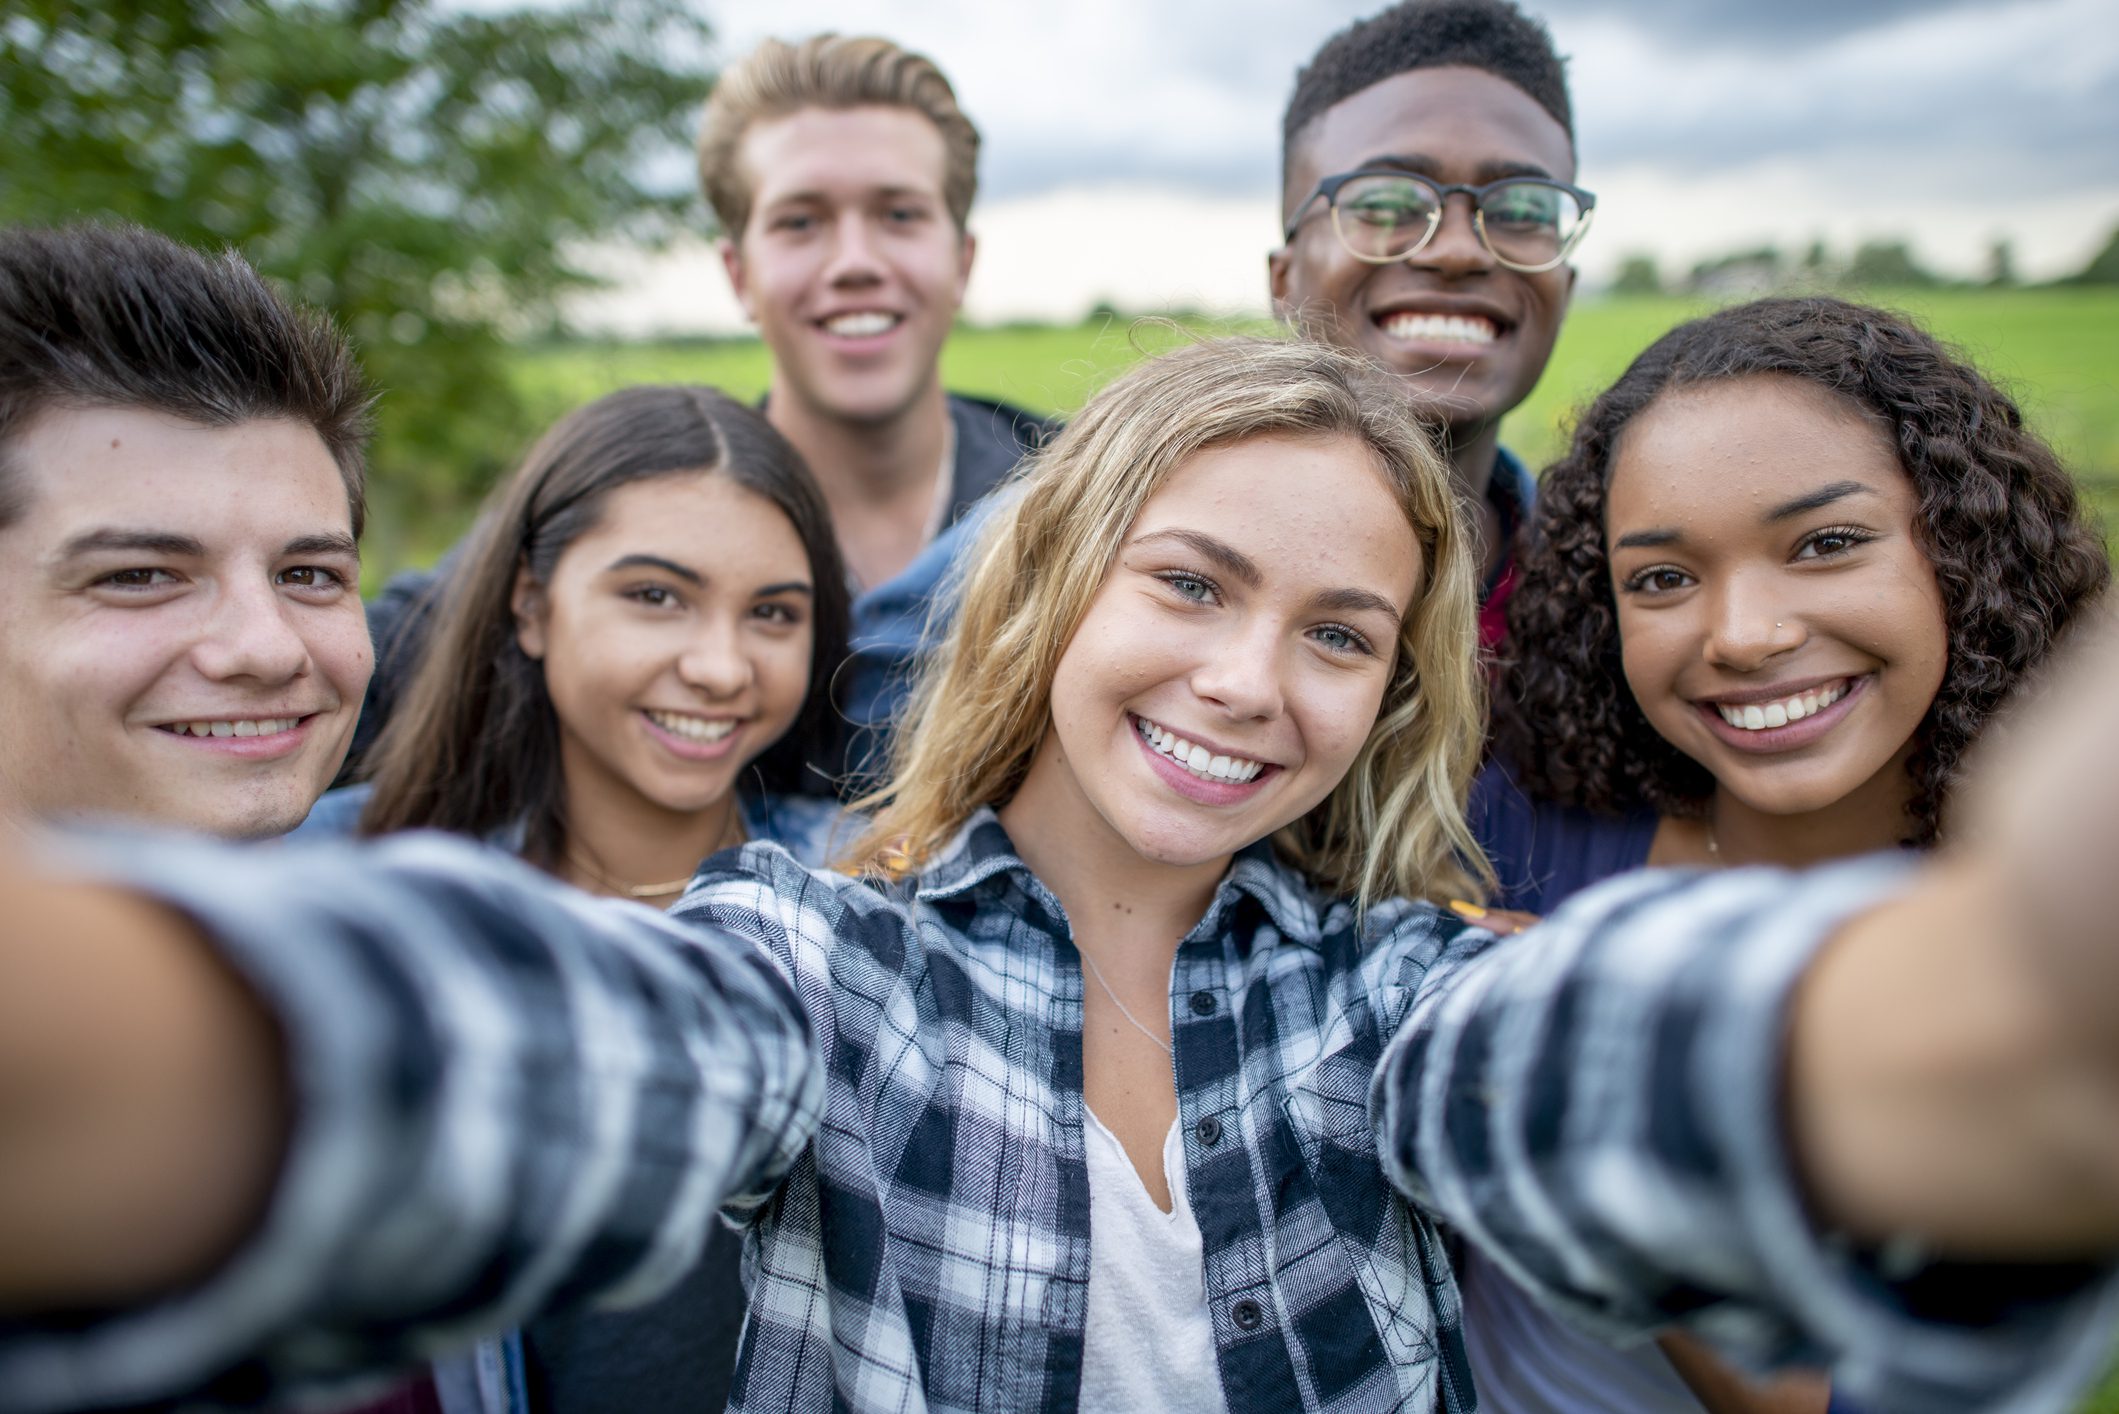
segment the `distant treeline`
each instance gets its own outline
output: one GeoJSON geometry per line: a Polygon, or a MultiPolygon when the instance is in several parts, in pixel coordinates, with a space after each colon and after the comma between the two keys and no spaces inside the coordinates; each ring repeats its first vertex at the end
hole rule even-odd
{"type": "MultiPolygon", "coordinates": [[[[2002,238],[1989,245],[1984,275],[1972,281],[1941,276],[1921,263],[1906,240],[1865,241],[1843,257],[1816,240],[1797,257],[1771,245],[1729,253],[1694,264],[1684,276],[1666,278],[1654,256],[1630,254],[1622,262],[1612,289],[1623,294],[1679,293],[1723,297],[1753,295],[1791,289],[1970,288],[2019,288],[2012,242],[2002,238]]],[[[2079,271],[2049,283],[2064,286],[2119,284],[2119,228],[2115,228],[2100,251],[2079,271]]]]}

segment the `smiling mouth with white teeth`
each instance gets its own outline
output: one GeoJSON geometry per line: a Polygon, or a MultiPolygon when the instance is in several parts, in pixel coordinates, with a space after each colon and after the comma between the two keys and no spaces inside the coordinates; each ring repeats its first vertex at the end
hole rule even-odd
{"type": "Polygon", "coordinates": [[[822,321],[820,326],[828,333],[842,337],[871,337],[888,332],[902,322],[902,316],[878,311],[863,311],[836,315],[822,321]]]}
{"type": "Polygon", "coordinates": [[[644,709],[644,715],[658,727],[672,735],[688,741],[709,744],[725,739],[740,723],[735,719],[706,717],[654,709],[644,709]]]}
{"type": "Polygon", "coordinates": [[[1152,748],[1200,779],[1240,784],[1254,779],[1266,768],[1264,763],[1244,758],[1210,753],[1205,747],[1194,744],[1153,722],[1135,715],[1133,719],[1136,731],[1152,748]]]}
{"type": "Polygon", "coordinates": [[[1406,311],[1389,314],[1378,321],[1379,327],[1387,337],[1404,342],[1453,343],[1481,346],[1494,343],[1500,331],[1491,320],[1475,315],[1451,315],[1406,311]]]}
{"type": "Polygon", "coordinates": [[[157,729],[178,736],[234,738],[247,738],[276,735],[293,730],[304,719],[301,715],[259,719],[206,719],[158,724],[157,729]]]}
{"type": "Polygon", "coordinates": [[[1770,730],[1815,715],[1843,698],[1849,689],[1851,679],[1841,679],[1770,703],[1747,704],[1739,706],[1716,702],[1711,704],[1724,721],[1732,727],[1746,731],[1770,730]]]}

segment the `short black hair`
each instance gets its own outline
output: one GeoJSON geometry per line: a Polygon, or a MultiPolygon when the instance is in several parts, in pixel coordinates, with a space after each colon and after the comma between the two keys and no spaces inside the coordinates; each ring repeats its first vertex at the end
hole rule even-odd
{"type": "Polygon", "coordinates": [[[365,518],[365,460],[372,398],[344,337],[326,316],[287,303],[233,250],[211,257],[139,226],[86,223],[57,228],[0,231],[0,527],[22,513],[22,497],[8,466],[8,446],[40,412],[53,407],[146,409],[215,428],[258,419],[289,419],[313,427],[331,454],[345,483],[354,535],[360,535],[365,518]]]}
{"type": "Polygon", "coordinates": [[[1505,0],[1403,0],[1398,4],[1348,26],[1329,38],[1300,72],[1283,118],[1283,168],[1288,163],[1303,129],[1329,109],[1362,90],[1404,72],[1430,67],[1463,66],[1484,70],[1520,88],[1559,123],[1573,145],[1574,129],[1564,64],[1545,25],[1505,0]]]}

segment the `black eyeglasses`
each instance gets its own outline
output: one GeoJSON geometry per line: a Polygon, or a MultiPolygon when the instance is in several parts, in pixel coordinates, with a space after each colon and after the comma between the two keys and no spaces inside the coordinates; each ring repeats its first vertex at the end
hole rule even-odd
{"type": "Polygon", "coordinates": [[[1472,200],[1474,229],[1482,245],[1500,264],[1523,273],[1540,273],[1563,263],[1588,230],[1596,201],[1593,193],[1545,178],[1512,177],[1481,185],[1441,183],[1393,169],[1364,169],[1323,178],[1297,211],[1283,235],[1289,243],[1319,197],[1327,202],[1336,236],[1348,252],[1364,262],[1384,264],[1407,258],[1429,243],[1440,226],[1447,198],[1460,191],[1472,200]]]}

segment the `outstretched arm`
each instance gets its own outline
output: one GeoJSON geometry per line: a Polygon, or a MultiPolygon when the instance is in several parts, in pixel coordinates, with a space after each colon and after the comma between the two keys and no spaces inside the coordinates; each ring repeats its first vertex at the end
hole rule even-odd
{"type": "Polygon", "coordinates": [[[140,842],[76,873],[122,881],[122,887],[0,879],[0,1308],[0,1403],[14,1411],[102,1406],[193,1394],[248,1402],[328,1389],[410,1365],[559,1301],[650,1295],[690,1265],[725,1194],[756,1190],[792,1163],[814,1128],[822,1087],[806,1020],[783,976],[756,947],[635,908],[587,899],[486,850],[430,835],[364,848],[264,851],[186,842],[140,842]]]}
{"type": "Polygon", "coordinates": [[[2075,660],[2006,727],[1989,758],[1977,763],[1965,811],[1963,844],[1939,858],[1914,890],[1850,922],[1821,954],[1798,992],[1791,1020],[1789,1108],[1792,1138],[1819,1209],[1850,1231],[1881,1237],[1910,1234],[1943,1251],[1980,1256],[2033,1258],[2119,1251],[2119,753],[2110,741],[2119,697],[2119,620],[2107,614],[2082,631],[2075,660]]]}
{"type": "Polygon", "coordinates": [[[2119,1314],[2119,929],[2119,755],[2107,747],[2109,704],[2119,692],[2119,630],[2085,629],[2073,670],[2021,724],[2019,754],[1986,767],[1986,795],[1964,848],[1931,862],[1872,860],[1792,876],[1771,871],[1627,876],[1579,895],[1541,927],[1433,974],[1379,1072],[1373,1101],[1387,1166],[1403,1191],[1464,1232],[1545,1299],[1616,1339],[1680,1322],[1754,1366],[1825,1365],[1863,1408],[1971,1409],[2007,1396],[2035,1408],[2095,1374],[2119,1314]]]}
{"type": "Polygon", "coordinates": [[[87,1309],[135,1300],[201,1276],[257,1224],[289,1129],[279,1040],[268,1012],[180,914],[107,887],[38,885],[12,874],[0,882],[0,915],[11,922],[0,938],[0,1179],[0,1311],[60,1306],[87,1309]]]}

